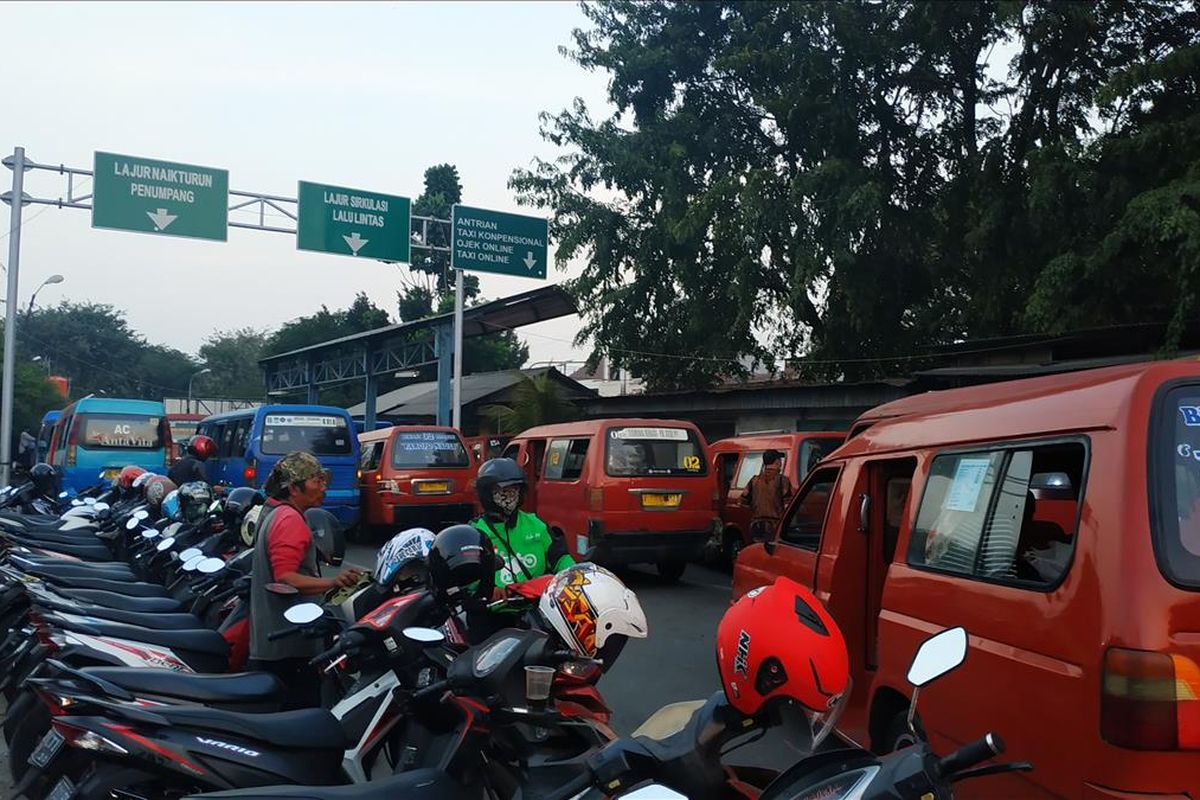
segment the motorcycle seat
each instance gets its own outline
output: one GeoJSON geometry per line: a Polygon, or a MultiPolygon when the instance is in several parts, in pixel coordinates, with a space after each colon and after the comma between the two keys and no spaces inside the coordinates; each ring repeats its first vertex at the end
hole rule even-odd
{"type": "Polygon", "coordinates": [[[415,770],[361,784],[338,786],[288,786],[284,785],[213,792],[185,797],[184,800],[216,800],[220,798],[236,798],[240,800],[351,800],[395,800],[400,797],[409,800],[461,800],[465,798],[478,796],[478,791],[471,793],[445,773],[435,769],[428,768],[415,770]]]}
{"type": "Polygon", "coordinates": [[[54,591],[67,598],[123,610],[147,612],[176,612],[184,608],[180,602],[170,597],[138,597],[95,589],[80,589],[55,586],[54,591]]]}
{"type": "Polygon", "coordinates": [[[242,713],[198,707],[154,707],[153,713],[166,719],[172,724],[230,733],[284,747],[311,749],[343,750],[350,744],[347,734],[335,716],[325,709],[304,709],[271,713],[242,713]]]}
{"type": "Polygon", "coordinates": [[[167,669],[139,669],[120,667],[90,667],[81,671],[107,681],[136,694],[152,694],[201,703],[234,702],[259,702],[277,699],[282,693],[282,684],[275,675],[265,672],[251,672],[231,674],[186,674],[167,669]]]}
{"type": "Polygon", "coordinates": [[[36,608],[62,613],[92,617],[111,622],[163,630],[193,630],[203,626],[202,621],[194,615],[186,612],[141,612],[110,608],[96,605],[82,605],[69,601],[46,598],[38,598],[33,602],[36,608]]]}
{"type": "Polygon", "coordinates": [[[229,647],[228,642],[218,632],[207,629],[175,630],[159,630],[100,620],[91,620],[84,625],[65,620],[60,617],[47,618],[53,624],[62,628],[98,636],[112,637],[152,645],[158,645],[175,650],[214,655],[227,655],[229,647]]]}
{"type": "Polygon", "coordinates": [[[142,598],[162,598],[170,596],[164,587],[157,584],[97,577],[71,577],[54,575],[37,568],[27,570],[28,574],[41,578],[54,585],[69,589],[84,589],[101,590],[128,596],[142,598]]]}
{"type": "Polygon", "coordinates": [[[70,578],[98,578],[108,580],[133,580],[135,576],[131,569],[126,565],[118,562],[114,564],[74,562],[47,563],[25,562],[14,560],[14,566],[32,575],[49,579],[70,578]]]}

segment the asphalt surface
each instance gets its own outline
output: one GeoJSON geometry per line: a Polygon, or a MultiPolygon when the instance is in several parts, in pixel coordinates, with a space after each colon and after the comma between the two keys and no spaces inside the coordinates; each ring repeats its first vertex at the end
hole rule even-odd
{"type": "MultiPolygon", "coordinates": [[[[705,699],[719,689],[715,655],[715,629],[730,600],[730,578],[728,572],[692,564],[678,583],[665,584],[651,568],[632,568],[619,571],[620,577],[636,592],[648,619],[649,637],[630,641],[611,670],[603,678],[598,687],[614,712],[613,726],[619,734],[628,735],[658,708],[669,703],[705,699]]],[[[779,735],[773,734],[734,753],[726,762],[783,769],[796,759],[779,735]]],[[[374,548],[362,545],[350,545],[346,560],[349,565],[368,568],[374,565],[374,548]]],[[[7,751],[0,738],[0,797],[12,797],[7,751]]]]}

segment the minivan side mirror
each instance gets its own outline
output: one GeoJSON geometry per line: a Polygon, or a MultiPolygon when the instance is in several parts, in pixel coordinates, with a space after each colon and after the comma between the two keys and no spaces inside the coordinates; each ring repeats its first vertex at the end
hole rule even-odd
{"type": "Polygon", "coordinates": [[[775,539],[769,538],[762,542],[765,552],[769,555],[774,555],[777,547],[777,543],[775,539]]]}

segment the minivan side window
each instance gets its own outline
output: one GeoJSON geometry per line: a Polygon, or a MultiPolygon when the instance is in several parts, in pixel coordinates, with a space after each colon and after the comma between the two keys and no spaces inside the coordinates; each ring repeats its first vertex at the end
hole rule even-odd
{"type": "MultiPolygon", "coordinates": [[[[747,487],[751,479],[762,471],[764,450],[756,452],[746,452],[739,468],[733,488],[738,489],[743,489],[747,487]]],[[[783,471],[786,461],[786,457],[779,460],[780,470],[783,471]]]]}
{"type": "Polygon", "coordinates": [[[361,450],[360,457],[360,468],[365,472],[376,471],[379,467],[384,446],[384,441],[375,441],[377,442],[365,443],[361,450]]]}
{"type": "Polygon", "coordinates": [[[581,477],[590,439],[560,439],[551,441],[547,451],[547,461],[544,473],[546,479],[555,480],[574,481],[581,477]]]}
{"type": "Polygon", "coordinates": [[[519,444],[510,444],[503,452],[501,457],[510,459],[516,462],[519,454],[519,444]]]}
{"type": "Polygon", "coordinates": [[[229,438],[229,452],[221,455],[235,457],[242,457],[245,453],[248,436],[252,421],[251,419],[247,418],[236,421],[232,428],[232,433],[229,438]]]}
{"type": "Polygon", "coordinates": [[[1046,587],[1057,585],[1068,571],[1073,551],[1087,450],[1080,441],[1028,447],[1024,446],[979,452],[939,455],[933,460],[908,551],[908,564],[987,581],[1046,587]]]}
{"type": "Polygon", "coordinates": [[[831,467],[820,470],[813,474],[797,500],[792,504],[789,516],[785,519],[780,538],[781,542],[806,550],[818,551],[826,514],[839,472],[838,468],[831,467]]]}

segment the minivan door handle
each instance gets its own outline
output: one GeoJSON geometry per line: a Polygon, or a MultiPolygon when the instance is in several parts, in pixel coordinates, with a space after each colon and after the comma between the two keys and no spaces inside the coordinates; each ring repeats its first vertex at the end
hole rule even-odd
{"type": "Polygon", "coordinates": [[[860,497],[859,519],[858,528],[859,532],[865,533],[869,532],[870,498],[869,494],[863,493],[860,497]]]}

